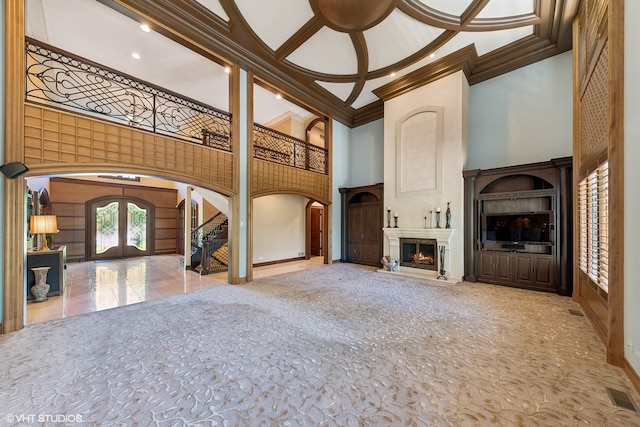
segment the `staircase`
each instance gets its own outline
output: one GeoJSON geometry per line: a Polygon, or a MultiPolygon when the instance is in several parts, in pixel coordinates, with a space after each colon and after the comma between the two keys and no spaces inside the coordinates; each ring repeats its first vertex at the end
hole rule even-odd
{"type": "Polygon", "coordinates": [[[228,219],[226,215],[219,213],[207,221],[197,228],[193,229],[191,233],[191,262],[190,269],[198,272],[202,275],[215,272],[227,271],[229,254],[228,249],[228,219]]]}

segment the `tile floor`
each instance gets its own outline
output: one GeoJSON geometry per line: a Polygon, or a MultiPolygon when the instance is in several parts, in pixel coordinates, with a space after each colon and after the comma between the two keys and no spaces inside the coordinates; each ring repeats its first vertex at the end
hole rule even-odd
{"type": "MultiPolygon", "coordinates": [[[[95,262],[68,263],[66,273],[66,285],[62,296],[51,296],[47,301],[39,303],[27,302],[27,324],[42,322],[161,298],[176,294],[190,292],[213,287],[227,285],[227,272],[211,274],[202,276],[192,271],[187,271],[181,266],[182,256],[176,255],[161,255],[157,256],[95,262]]],[[[254,268],[254,279],[320,266],[323,261],[322,257],[316,257],[311,259],[263,266],[254,268]]]]}

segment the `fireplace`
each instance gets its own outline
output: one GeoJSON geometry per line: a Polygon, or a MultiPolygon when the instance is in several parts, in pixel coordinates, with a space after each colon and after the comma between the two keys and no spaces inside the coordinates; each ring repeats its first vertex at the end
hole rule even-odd
{"type": "Polygon", "coordinates": [[[451,238],[456,229],[414,228],[400,228],[386,227],[383,231],[389,242],[389,256],[398,261],[399,265],[394,273],[449,283],[456,283],[462,280],[460,276],[450,276],[451,265],[450,246],[451,238]],[[441,269],[447,272],[445,277],[439,273],[441,269]],[[405,242],[412,243],[413,247],[409,246],[405,249],[405,242]],[[432,265],[429,257],[433,257],[434,261],[432,265]],[[414,255],[419,262],[414,263],[414,255]],[[405,250],[410,252],[405,257],[405,250]],[[442,253],[447,254],[443,259],[442,253]]]}
{"type": "Polygon", "coordinates": [[[400,238],[400,265],[403,266],[416,268],[436,271],[438,270],[437,261],[438,252],[436,239],[426,239],[400,238]]]}

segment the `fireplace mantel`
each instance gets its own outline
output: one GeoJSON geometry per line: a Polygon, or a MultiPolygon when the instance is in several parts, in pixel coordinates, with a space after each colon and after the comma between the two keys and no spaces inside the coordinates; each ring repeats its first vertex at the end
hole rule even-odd
{"type": "Polygon", "coordinates": [[[389,239],[410,238],[417,238],[436,239],[442,245],[445,241],[448,244],[455,230],[454,229],[432,228],[383,228],[383,232],[389,239]]]}
{"type": "MultiPolygon", "coordinates": [[[[447,276],[450,274],[451,264],[451,254],[449,248],[451,238],[455,232],[455,229],[431,228],[383,228],[383,231],[389,242],[389,256],[400,261],[400,238],[427,239],[435,239],[437,242],[438,250],[444,246],[445,258],[444,266],[447,276]]],[[[454,278],[450,277],[446,281],[438,279],[439,272],[400,266],[399,266],[397,273],[426,278],[449,283],[456,283],[460,281],[460,278],[454,278]]],[[[438,270],[440,270],[440,262],[438,258],[438,270]]]]}

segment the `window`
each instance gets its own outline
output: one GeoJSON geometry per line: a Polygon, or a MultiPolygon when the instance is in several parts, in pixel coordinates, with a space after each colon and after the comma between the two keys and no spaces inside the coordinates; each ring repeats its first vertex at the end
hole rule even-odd
{"type": "Polygon", "coordinates": [[[594,171],[581,181],[578,188],[579,220],[580,224],[579,237],[579,267],[592,281],[604,291],[608,293],[608,241],[609,237],[608,196],[608,162],[604,162],[594,171]]]}

